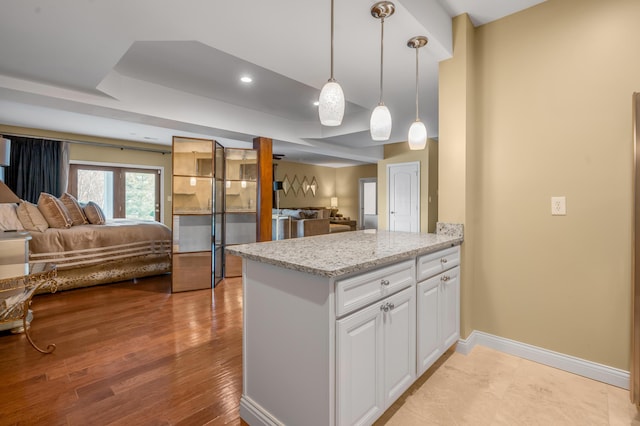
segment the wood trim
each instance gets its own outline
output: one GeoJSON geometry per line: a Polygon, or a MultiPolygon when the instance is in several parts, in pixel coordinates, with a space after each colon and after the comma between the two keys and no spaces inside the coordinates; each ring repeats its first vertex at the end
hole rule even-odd
{"type": "Polygon", "coordinates": [[[273,185],[272,162],[272,139],[261,137],[256,137],[253,141],[253,147],[257,152],[258,174],[257,188],[256,225],[256,241],[271,241],[272,237],[272,227],[271,222],[273,203],[272,199],[273,185]]]}
{"type": "Polygon", "coordinates": [[[630,377],[630,398],[633,403],[640,406],[640,258],[640,240],[637,233],[640,228],[640,177],[638,171],[640,164],[640,133],[637,128],[640,124],[640,93],[634,93],[633,98],[633,137],[634,145],[633,150],[634,154],[633,169],[633,183],[634,215],[632,227],[632,235],[633,239],[632,252],[632,323],[630,377]]]}

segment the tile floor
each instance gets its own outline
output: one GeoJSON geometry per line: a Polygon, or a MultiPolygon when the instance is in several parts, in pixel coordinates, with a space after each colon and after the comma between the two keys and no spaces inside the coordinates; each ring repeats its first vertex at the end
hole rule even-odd
{"type": "Polygon", "coordinates": [[[381,420],[379,424],[408,426],[415,425],[442,425],[446,426],[469,425],[479,426],[548,425],[573,425],[577,426],[600,425],[640,425],[640,417],[634,405],[629,403],[629,391],[612,386],[480,346],[476,346],[468,356],[452,352],[428,378],[422,378],[381,420]]]}

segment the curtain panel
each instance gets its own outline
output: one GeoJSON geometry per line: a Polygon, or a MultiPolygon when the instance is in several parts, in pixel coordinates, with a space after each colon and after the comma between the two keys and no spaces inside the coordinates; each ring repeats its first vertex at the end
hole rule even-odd
{"type": "Polygon", "coordinates": [[[5,169],[5,183],[22,199],[33,203],[37,203],[40,193],[47,192],[59,198],[66,189],[68,166],[68,144],[65,142],[16,136],[12,136],[10,160],[11,165],[5,169]]]}

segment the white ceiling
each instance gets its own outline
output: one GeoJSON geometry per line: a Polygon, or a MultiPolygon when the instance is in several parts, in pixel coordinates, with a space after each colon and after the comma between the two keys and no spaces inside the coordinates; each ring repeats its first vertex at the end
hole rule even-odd
{"type": "MultiPolygon", "coordinates": [[[[379,100],[380,22],[369,14],[373,0],[335,0],[335,77],[342,86],[348,102],[342,126],[322,127],[312,103],[329,77],[330,37],[330,1],[313,0],[234,0],[223,3],[206,0],[86,0],[57,0],[53,2],[25,0],[3,3],[0,18],[0,123],[5,124],[168,145],[173,135],[215,138],[226,146],[245,147],[256,135],[274,139],[274,153],[286,154],[285,160],[339,166],[377,161],[382,158],[382,143],[372,141],[368,132],[370,112],[379,100]],[[250,75],[254,81],[248,85],[239,81],[240,75],[250,75]]],[[[396,13],[385,20],[384,102],[392,112],[393,130],[390,142],[404,141],[409,126],[415,116],[415,51],[405,44],[414,35],[427,35],[430,43],[420,51],[420,116],[427,126],[430,137],[438,137],[438,62],[452,56],[451,17],[468,12],[474,25],[482,25],[542,2],[531,0],[395,0],[396,13]]]]}

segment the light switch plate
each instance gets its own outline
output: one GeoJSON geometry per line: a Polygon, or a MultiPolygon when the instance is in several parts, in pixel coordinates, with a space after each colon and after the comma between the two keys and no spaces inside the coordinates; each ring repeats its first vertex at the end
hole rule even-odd
{"type": "Polygon", "coordinates": [[[556,197],[551,197],[551,214],[555,216],[561,215],[566,215],[566,197],[564,196],[554,196],[556,197]]]}

